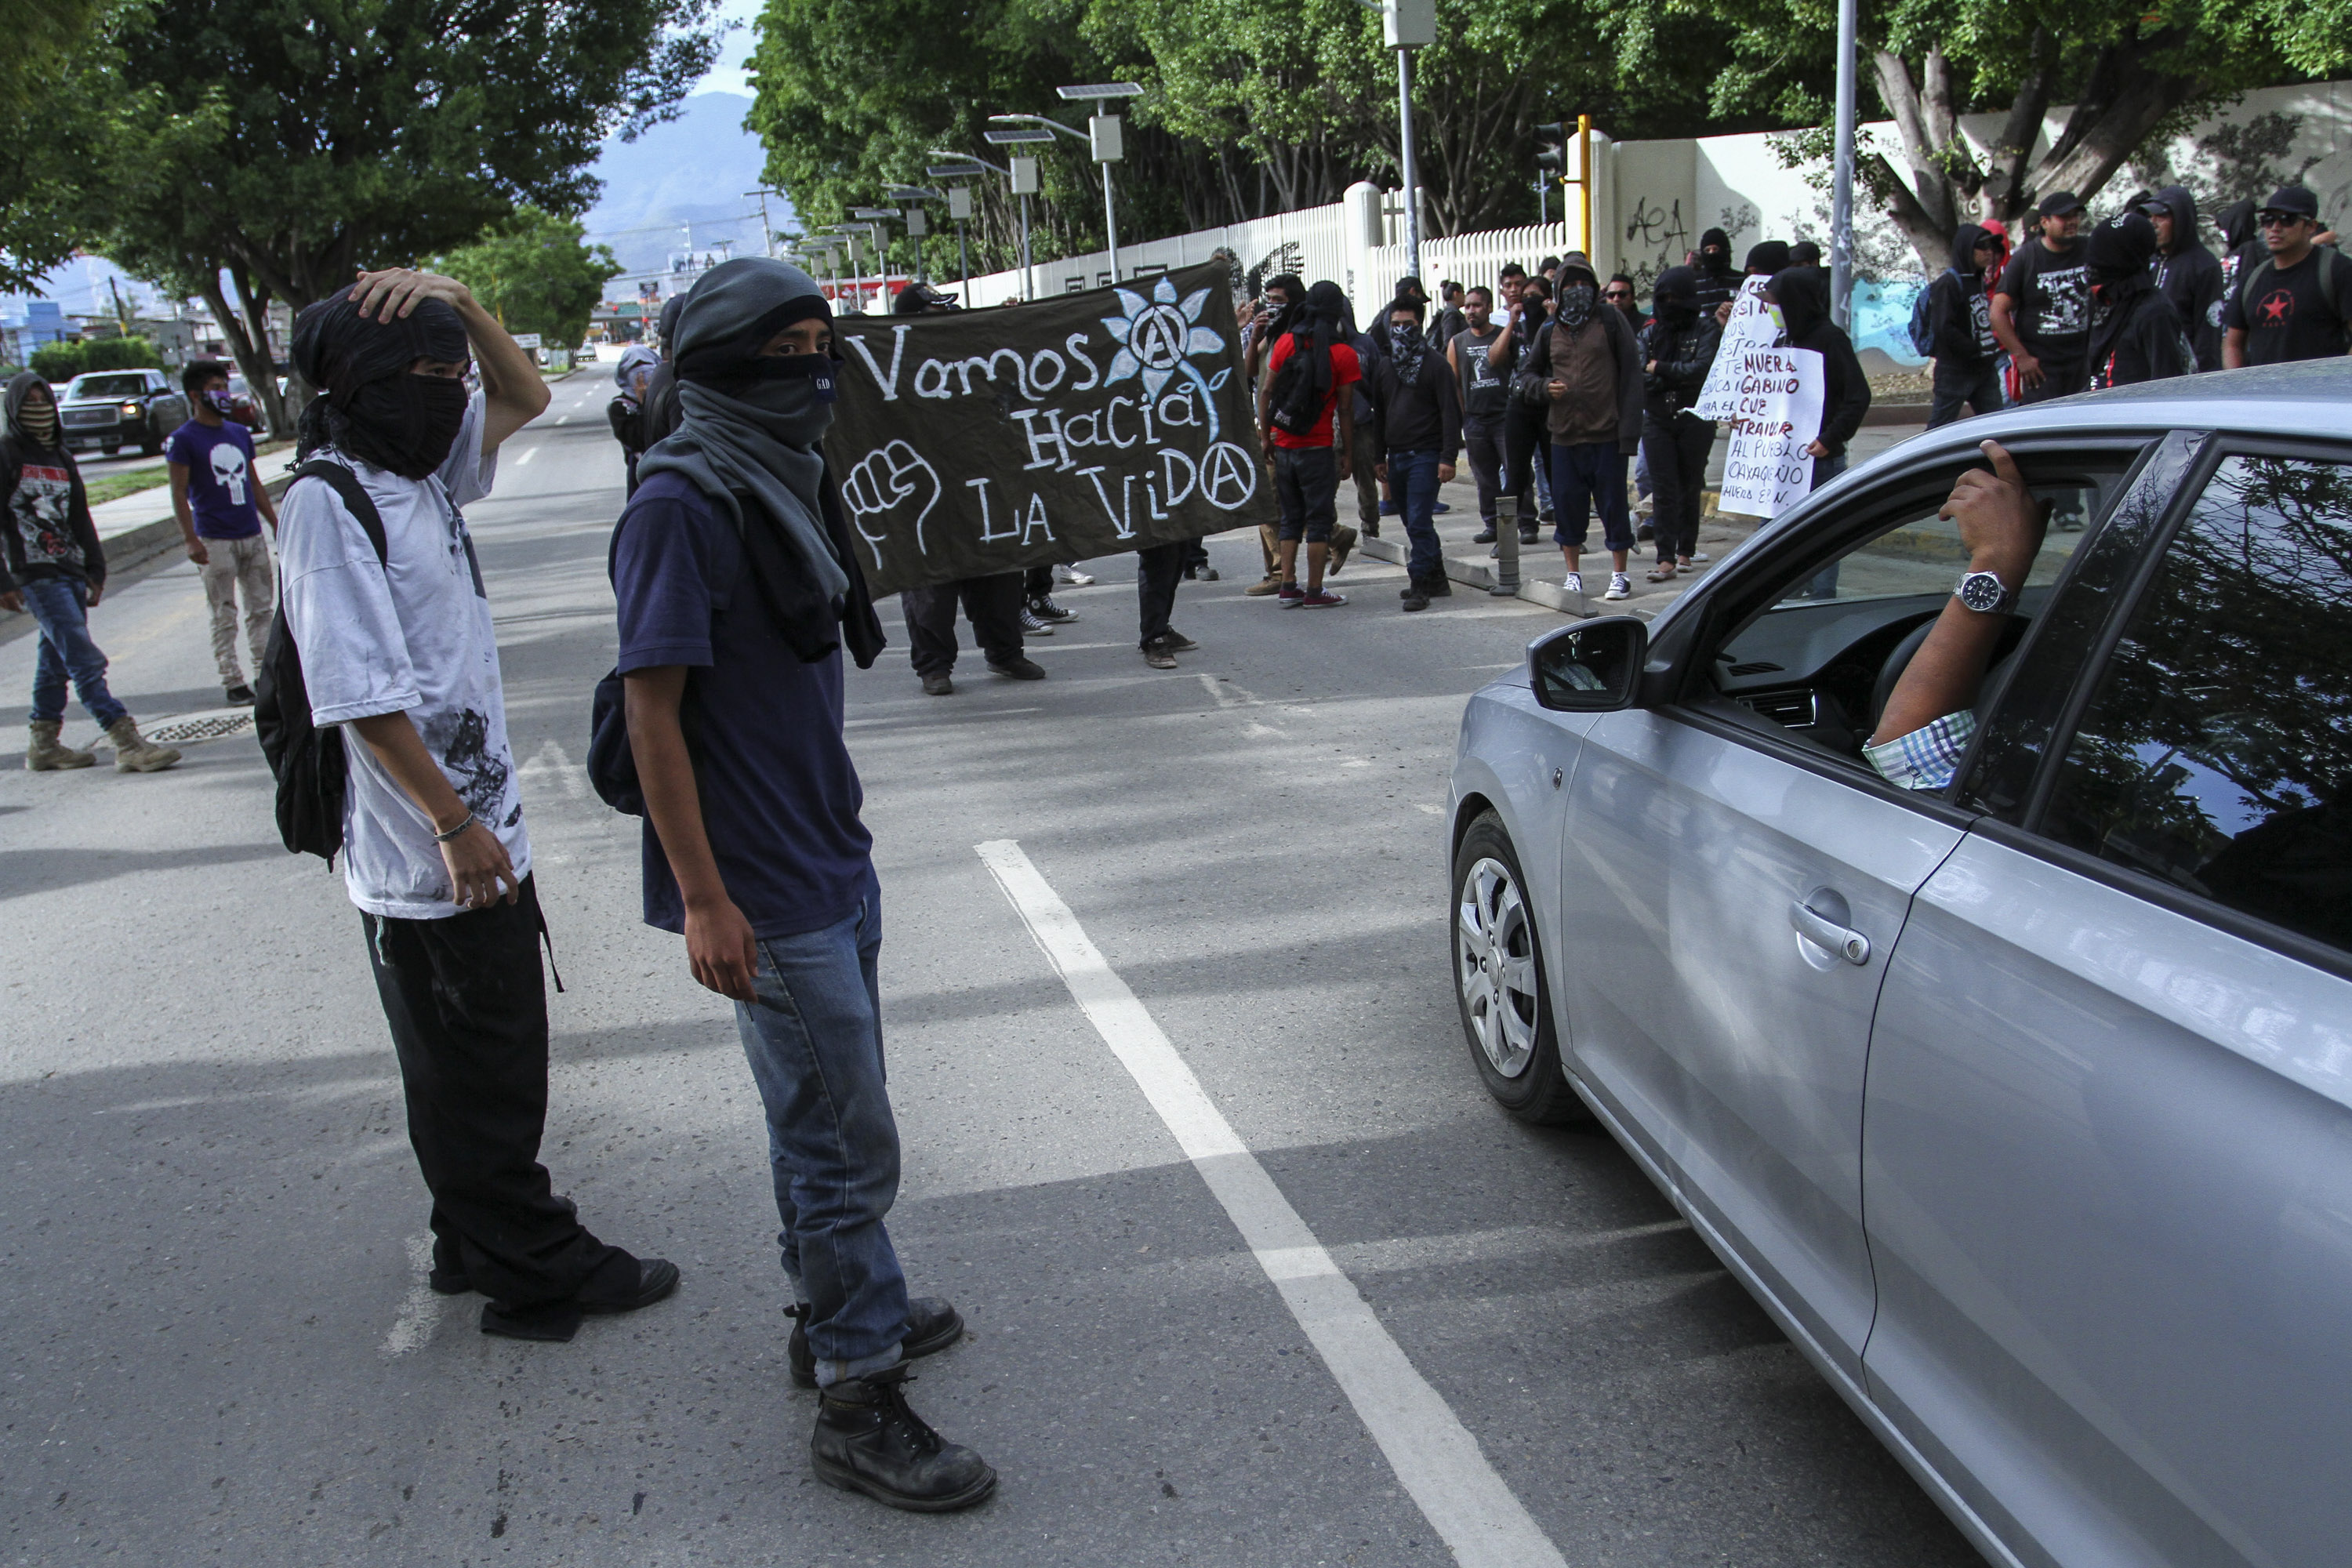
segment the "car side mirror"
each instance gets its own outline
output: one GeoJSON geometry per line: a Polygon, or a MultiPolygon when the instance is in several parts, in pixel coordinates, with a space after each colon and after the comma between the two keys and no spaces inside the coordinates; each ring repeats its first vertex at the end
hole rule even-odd
{"type": "Polygon", "coordinates": [[[1612,616],[1561,627],[1528,645],[1528,658],[1532,689],[1540,706],[1555,710],[1584,712],[1614,711],[1633,704],[1647,649],[1647,623],[1634,616],[1612,616]]]}

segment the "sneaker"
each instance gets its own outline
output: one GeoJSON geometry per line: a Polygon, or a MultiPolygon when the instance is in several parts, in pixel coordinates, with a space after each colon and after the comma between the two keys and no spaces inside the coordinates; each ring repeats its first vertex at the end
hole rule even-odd
{"type": "Polygon", "coordinates": [[[1357,530],[1348,525],[1340,524],[1334,528],[1329,543],[1328,575],[1336,575],[1342,570],[1358,544],[1360,536],[1357,530]]]}
{"type": "Polygon", "coordinates": [[[1194,651],[1200,645],[1171,627],[1158,640],[1173,652],[1194,651]]]}
{"type": "Polygon", "coordinates": [[[1333,593],[1327,589],[1320,589],[1305,595],[1297,602],[1297,607],[1334,607],[1345,605],[1347,601],[1344,595],[1333,593]]]}
{"type": "Polygon", "coordinates": [[[1054,569],[1054,581],[1072,586],[1085,586],[1093,584],[1096,580],[1093,576],[1066,564],[1056,564],[1054,569]]]}
{"type": "Polygon", "coordinates": [[[1020,620],[1025,635],[1039,637],[1049,637],[1054,634],[1052,626],[1040,618],[1032,611],[1024,607],[1020,613],[1020,620]]]}
{"type": "Polygon", "coordinates": [[[1276,596],[1284,607],[1290,607],[1305,597],[1305,590],[1295,581],[1283,583],[1278,589],[1276,596]]]}
{"type": "Polygon", "coordinates": [[[1080,618],[1076,613],[1061,606],[1048,595],[1039,595],[1028,601],[1027,608],[1029,613],[1042,622],[1059,624],[1074,622],[1080,618]]]}
{"type": "MultiPolygon", "coordinates": [[[[965,1323],[951,1304],[940,1299],[911,1299],[908,1305],[908,1332],[900,1346],[902,1361],[932,1355],[961,1342],[965,1323]]],[[[785,1315],[793,1321],[787,1348],[791,1375],[795,1385],[812,1390],[817,1386],[814,1361],[805,1332],[805,1321],[812,1309],[803,1302],[785,1309],[785,1315]]]]}
{"type": "Polygon", "coordinates": [[[1580,572],[1570,572],[1565,574],[1562,584],[1564,592],[1570,595],[1582,596],[1584,591],[1580,572]]]}
{"type": "Polygon", "coordinates": [[[921,676],[921,687],[927,696],[944,696],[952,694],[953,690],[950,676],[945,672],[937,672],[921,676]]]}
{"type": "Polygon", "coordinates": [[[225,693],[225,700],[227,705],[250,707],[255,703],[255,694],[249,686],[241,682],[226,687],[225,693]]]}
{"type": "Polygon", "coordinates": [[[1449,513],[1451,510],[1450,504],[1442,500],[1438,500],[1433,503],[1433,512],[1438,514],[1449,513]]]}
{"type": "Polygon", "coordinates": [[[1495,524],[1490,521],[1482,524],[1481,529],[1472,536],[1471,542],[1475,543],[1495,543],[1498,537],[1495,524]]]}
{"type": "Polygon", "coordinates": [[[949,1443],[908,1407],[904,1391],[909,1374],[902,1363],[860,1378],[842,1380],[823,1391],[811,1444],[812,1466],[819,1480],[840,1489],[859,1491],[887,1505],[914,1511],[944,1512],[966,1508],[983,1500],[994,1489],[998,1476],[971,1448],[949,1443]]]}
{"type": "Polygon", "coordinates": [[[1605,600],[1616,601],[1630,598],[1632,591],[1629,577],[1624,573],[1612,574],[1610,584],[1603,596],[1605,600]]]}
{"type": "Polygon", "coordinates": [[[992,659],[988,661],[988,667],[992,672],[1003,677],[1018,680],[1037,680],[1046,679],[1046,671],[1034,661],[1024,657],[1017,657],[1013,659],[1001,662],[992,659]]]}
{"type": "Polygon", "coordinates": [[[1686,562],[1705,563],[1711,561],[1711,554],[1703,551],[1697,551],[1686,558],[1686,562]]]}
{"type": "Polygon", "coordinates": [[[1276,594],[1283,584],[1278,574],[1270,574],[1260,581],[1243,590],[1247,596],[1263,596],[1276,594]]]}
{"type": "Polygon", "coordinates": [[[1174,651],[1164,640],[1156,640],[1141,647],[1140,650],[1147,664],[1153,668],[1171,669],[1178,668],[1174,651]]]}

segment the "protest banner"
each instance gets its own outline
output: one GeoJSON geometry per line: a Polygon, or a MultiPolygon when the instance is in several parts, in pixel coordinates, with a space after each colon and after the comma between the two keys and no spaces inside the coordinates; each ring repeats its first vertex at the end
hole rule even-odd
{"type": "Polygon", "coordinates": [[[1811,493],[1813,461],[1804,450],[1819,435],[1824,400],[1825,376],[1822,355],[1816,351],[1767,348],[1746,351],[1731,366],[1735,395],[1732,426],[1717,510],[1769,519],[1811,493]]]}
{"type": "Polygon", "coordinates": [[[1259,521],[1270,513],[1257,432],[1240,374],[1229,267],[1216,262],[1134,283],[1024,306],[900,318],[846,316],[834,322],[843,357],[835,416],[825,447],[876,595],[1046,563],[1120,553],[1259,521]]]}
{"type": "Polygon", "coordinates": [[[1736,417],[1737,394],[1735,384],[1739,357],[1753,350],[1770,348],[1780,334],[1766,309],[1762,295],[1769,279],[1759,277],[1746,278],[1734,300],[1731,317],[1725,326],[1718,352],[1693,411],[1705,418],[1717,421],[1736,417]]]}

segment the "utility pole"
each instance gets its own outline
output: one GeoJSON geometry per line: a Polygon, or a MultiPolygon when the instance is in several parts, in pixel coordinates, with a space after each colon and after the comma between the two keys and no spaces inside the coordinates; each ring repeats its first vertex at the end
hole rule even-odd
{"type": "Polygon", "coordinates": [[[1397,52],[1399,93],[1399,163],[1402,199],[1406,272],[1417,278],[1421,273],[1421,222],[1412,121],[1411,51],[1436,42],[1435,0],[1358,0],[1369,9],[1378,10],[1382,17],[1384,44],[1397,52]]]}
{"type": "Polygon", "coordinates": [[[1840,0],[1835,96],[1835,138],[1832,177],[1832,216],[1831,301],[1832,321],[1842,329],[1850,329],[1853,262],[1853,193],[1855,156],[1857,0],[1840,0]]]}
{"type": "Polygon", "coordinates": [[[756,197],[759,202],[763,237],[762,255],[772,256],[774,252],[773,232],[771,226],[766,199],[769,195],[782,195],[763,186],[757,191],[743,194],[748,197],[756,197]]]}

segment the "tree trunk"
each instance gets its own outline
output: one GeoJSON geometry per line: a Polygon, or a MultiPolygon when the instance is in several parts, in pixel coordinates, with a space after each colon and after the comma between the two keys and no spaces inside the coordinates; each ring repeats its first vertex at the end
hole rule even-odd
{"type": "Polygon", "coordinates": [[[216,267],[199,271],[200,292],[211,311],[273,435],[283,436],[292,432],[276,386],[275,371],[266,352],[258,353],[244,324],[230,308],[219,282],[219,270],[216,267]]]}
{"type": "MultiPolygon", "coordinates": [[[[291,437],[308,391],[298,390],[291,401],[278,389],[275,347],[270,341],[268,314],[269,289],[256,285],[245,268],[233,263],[228,271],[244,308],[247,330],[254,353],[265,374],[257,389],[265,397],[274,434],[291,437]]],[[[302,386],[298,378],[290,384],[297,388],[302,386]]]]}

